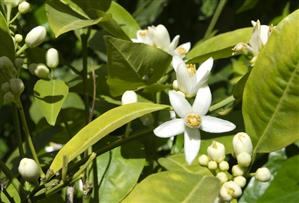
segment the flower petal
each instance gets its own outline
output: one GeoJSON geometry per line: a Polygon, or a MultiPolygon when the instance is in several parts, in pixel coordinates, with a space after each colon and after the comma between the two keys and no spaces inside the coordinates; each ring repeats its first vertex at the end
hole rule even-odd
{"type": "Polygon", "coordinates": [[[176,75],[178,83],[179,89],[187,95],[189,96],[193,96],[196,92],[198,90],[195,90],[196,80],[196,76],[191,73],[189,73],[185,63],[182,59],[182,62],[177,66],[176,71],[176,75]]]}
{"type": "Polygon", "coordinates": [[[176,49],[176,53],[182,57],[183,57],[187,54],[185,53],[188,53],[191,47],[191,43],[189,42],[185,43],[184,43],[177,47],[176,49]],[[179,51],[180,49],[183,50],[185,51],[183,53],[179,51]]]}
{"type": "Polygon", "coordinates": [[[154,27],[155,26],[149,27],[149,29],[150,33],[155,44],[158,48],[160,48],[165,51],[168,51],[170,44],[170,37],[168,32],[165,26],[160,24],[158,26],[154,27]]]}
{"type": "Polygon", "coordinates": [[[173,40],[172,40],[170,44],[169,49],[172,55],[173,53],[174,55],[174,51],[178,45],[178,44],[180,37],[179,35],[176,35],[173,40]]]}
{"type": "Polygon", "coordinates": [[[162,124],[153,130],[154,134],[158,137],[166,138],[174,136],[180,134],[184,132],[184,123],[183,119],[175,119],[168,121],[162,124]]]}
{"type": "Polygon", "coordinates": [[[199,151],[201,142],[200,137],[200,133],[198,129],[194,129],[186,127],[185,126],[184,141],[184,147],[185,159],[189,165],[192,163],[192,162],[196,157],[199,151]]]}
{"type": "Polygon", "coordinates": [[[197,90],[201,86],[207,85],[208,77],[210,73],[213,66],[213,58],[211,57],[208,59],[200,65],[196,73],[196,84],[197,90]]]}
{"type": "Polygon", "coordinates": [[[174,55],[172,58],[172,59],[171,63],[175,71],[176,72],[178,68],[178,65],[179,67],[181,63],[185,63],[184,62],[180,56],[174,55]]]}
{"type": "Polygon", "coordinates": [[[202,115],[206,115],[206,114],[208,111],[211,104],[212,99],[212,95],[209,86],[207,86],[200,88],[197,92],[196,97],[193,104],[192,108],[194,112],[199,114],[202,115]]]}
{"type": "Polygon", "coordinates": [[[228,121],[214,117],[210,116],[203,116],[202,118],[202,122],[200,128],[201,129],[204,131],[212,133],[217,133],[228,132],[234,130],[236,126],[232,123],[228,121]]]}
{"type": "Polygon", "coordinates": [[[181,93],[172,90],[168,92],[169,96],[170,103],[176,113],[182,118],[184,118],[186,114],[190,113],[192,110],[191,105],[189,103],[181,93]]]}

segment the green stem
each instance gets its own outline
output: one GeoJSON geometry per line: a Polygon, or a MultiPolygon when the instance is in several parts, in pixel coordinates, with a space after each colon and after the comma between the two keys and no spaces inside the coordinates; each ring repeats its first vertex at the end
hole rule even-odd
{"type": "Polygon", "coordinates": [[[14,125],[16,129],[16,135],[18,136],[16,136],[18,144],[18,148],[20,157],[24,158],[25,156],[23,155],[25,155],[24,151],[25,151],[23,147],[23,143],[22,136],[20,128],[20,124],[19,119],[18,112],[17,108],[14,107],[13,111],[15,112],[13,112],[14,118],[14,125]]]}
{"type": "Polygon", "coordinates": [[[40,162],[39,162],[37,154],[31,137],[27,122],[22,103],[18,97],[18,101],[17,99],[16,103],[20,116],[22,125],[25,135],[26,140],[32,154],[34,160],[35,160],[39,167],[41,175],[42,178],[46,176],[42,170],[40,162]]]}
{"type": "Polygon", "coordinates": [[[9,23],[11,24],[19,17],[20,13],[18,12],[10,21],[9,23]]]}
{"type": "Polygon", "coordinates": [[[7,10],[6,15],[6,19],[8,26],[10,22],[12,8],[11,4],[8,3],[6,6],[7,9],[6,12],[7,10]]]}
{"type": "Polygon", "coordinates": [[[16,52],[16,56],[20,56],[28,47],[27,44],[25,44],[16,52]]]}
{"type": "Polygon", "coordinates": [[[235,100],[233,96],[230,96],[225,99],[211,106],[210,105],[209,111],[211,111],[209,112],[214,111],[227,105],[231,103],[235,100]]]}
{"type": "Polygon", "coordinates": [[[227,2],[227,0],[220,0],[219,4],[218,4],[214,14],[206,31],[204,37],[205,38],[209,37],[213,30],[217,22],[224,7],[227,2]]]}

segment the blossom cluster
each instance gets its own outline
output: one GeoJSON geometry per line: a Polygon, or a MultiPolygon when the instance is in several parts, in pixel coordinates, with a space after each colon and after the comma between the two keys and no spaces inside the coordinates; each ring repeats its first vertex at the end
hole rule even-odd
{"type": "MultiPolygon", "coordinates": [[[[253,146],[250,137],[246,133],[240,132],[235,135],[232,142],[234,156],[237,160],[237,164],[230,167],[229,163],[225,159],[225,146],[219,142],[213,141],[211,145],[207,149],[207,154],[203,154],[198,158],[199,164],[206,167],[218,178],[221,183],[220,195],[219,198],[225,201],[230,201],[239,197],[242,193],[242,189],[246,184],[246,177],[249,167],[252,162],[252,154],[253,146]]],[[[271,180],[271,174],[268,168],[262,167],[257,169],[256,173],[252,174],[258,181],[265,182],[271,180]]]]}

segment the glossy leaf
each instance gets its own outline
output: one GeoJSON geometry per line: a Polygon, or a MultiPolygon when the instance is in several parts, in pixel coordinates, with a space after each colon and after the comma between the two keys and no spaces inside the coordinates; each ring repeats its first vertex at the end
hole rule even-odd
{"type": "Polygon", "coordinates": [[[254,152],[268,152],[276,150],[286,146],[299,139],[299,127],[298,123],[299,117],[299,99],[298,95],[299,89],[299,26],[299,11],[295,11],[281,22],[273,31],[269,40],[260,54],[252,71],[248,78],[244,91],[243,100],[243,112],[246,130],[251,137],[255,146],[254,152]]]}
{"type": "Polygon", "coordinates": [[[149,103],[134,103],[131,104],[120,106],[110,110],[100,116],[96,119],[91,122],[83,128],[70,140],[64,146],[58,153],[51,164],[50,169],[55,173],[61,169],[63,157],[67,156],[69,161],[71,161],[91,146],[104,137],[113,131],[127,123],[137,118],[149,113],[167,108],[169,106],[149,103]]]}
{"type": "Polygon", "coordinates": [[[62,107],[63,103],[66,98],[68,94],[68,86],[61,80],[49,80],[51,81],[43,80],[38,80],[35,85],[34,88],[35,98],[34,98],[37,106],[39,110],[42,115],[46,119],[49,124],[54,126],[58,115],[62,107]]]}
{"type": "Polygon", "coordinates": [[[10,58],[13,62],[15,55],[14,44],[11,36],[10,36],[8,27],[6,23],[5,17],[3,16],[1,12],[0,13],[0,43],[2,48],[0,50],[0,57],[2,56],[6,56],[10,58]]]}
{"type": "Polygon", "coordinates": [[[117,22],[123,31],[131,38],[132,38],[136,37],[136,33],[140,28],[138,24],[128,11],[127,11],[121,6],[117,3],[113,1],[108,11],[106,12],[112,14],[112,18],[117,22]]]}
{"type": "Polygon", "coordinates": [[[134,89],[157,82],[163,75],[166,71],[170,64],[171,56],[159,49],[154,47],[139,43],[136,43],[111,37],[106,37],[107,50],[108,54],[108,83],[110,86],[111,93],[116,96],[122,94],[126,90],[130,89],[134,89]]]}
{"type": "Polygon", "coordinates": [[[299,157],[298,155],[296,156],[291,158],[284,162],[280,169],[278,170],[277,174],[271,184],[262,197],[258,199],[257,203],[264,203],[269,202],[273,203],[290,202],[299,202],[299,157]]]}
{"type": "Polygon", "coordinates": [[[206,40],[207,41],[200,42],[194,47],[191,50],[187,55],[188,62],[194,63],[198,63],[202,62],[208,58],[213,57],[214,59],[225,58],[232,56],[232,49],[237,43],[242,42],[248,42],[250,38],[252,32],[252,28],[243,28],[241,29],[237,29],[237,30],[221,34],[206,40]]]}
{"type": "Polygon", "coordinates": [[[99,186],[100,188],[98,192],[100,202],[107,203],[118,203],[130,192],[137,182],[140,175],[143,169],[146,160],[142,158],[138,159],[133,159],[131,158],[127,159],[122,156],[121,153],[120,147],[113,150],[102,155],[97,158],[98,174],[98,180],[100,184],[99,186]]]}
{"type": "Polygon", "coordinates": [[[220,184],[217,178],[210,176],[203,176],[196,174],[185,173],[180,171],[166,171],[168,172],[163,172],[152,175],[149,176],[140,183],[134,189],[123,202],[124,203],[149,202],[161,203],[168,202],[177,203],[181,202],[190,203],[196,202],[205,203],[213,203],[215,199],[218,195],[220,184]]]}

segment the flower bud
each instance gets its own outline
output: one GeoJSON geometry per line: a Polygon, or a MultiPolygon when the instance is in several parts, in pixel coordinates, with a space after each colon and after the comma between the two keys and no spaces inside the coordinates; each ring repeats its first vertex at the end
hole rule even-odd
{"type": "Polygon", "coordinates": [[[234,165],[232,168],[232,172],[233,176],[240,176],[244,175],[244,172],[242,168],[238,165],[234,165]]]}
{"type": "Polygon", "coordinates": [[[10,92],[6,92],[3,96],[3,99],[4,103],[9,103],[14,102],[16,98],[15,97],[13,93],[9,91],[10,92]]]}
{"type": "Polygon", "coordinates": [[[239,185],[238,185],[233,181],[229,181],[225,183],[224,183],[221,188],[220,191],[220,196],[223,200],[227,201],[231,201],[234,197],[235,198],[239,197],[242,193],[242,191],[239,185]]]}
{"type": "Polygon", "coordinates": [[[258,169],[257,170],[255,174],[255,178],[259,181],[264,182],[266,182],[270,180],[272,175],[271,174],[271,173],[268,168],[264,167],[262,167],[258,169]]]}
{"type": "Polygon", "coordinates": [[[225,171],[227,171],[229,168],[229,163],[226,161],[221,161],[219,164],[219,166],[220,170],[225,171]]]}
{"type": "Polygon", "coordinates": [[[236,183],[242,188],[246,185],[246,178],[243,176],[239,176],[235,177],[233,181],[236,183]]]}
{"type": "Polygon", "coordinates": [[[51,68],[56,68],[58,66],[59,62],[59,56],[58,52],[55,48],[52,48],[48,49],[48,50],[46,54],[46,62],[48,67],[51,68]]]}
{"type": "Polygon", "coordinates": [[[1,56],[0,59],[0,69],[3,69],[1,68],[9,70],[10,69],[14,69],[14,66],[11,60],[6,56],[1,56]]]}
{"type": "Polygon", "coordinates": [[[123,94],[121,99],[122,105],[133,103],[136,103],[138,99],[137,96],[137,95],[134,91],[130,90],[129,91],[125,91],[123,94]]]}
{"type": "Polygon", "coordinates": [[[242,167],[248,167],[250,165],[251,161],[251,155],[246,152],[241,152],[237,157],[238,165],[240,165],[242,167]]]}
{"type": "Polygon", "coordinates": [[[216,170],[218,166],[217,167],[217,162],[215,161],[209,161],[208,164],[208,168],[211,170],[216,170]]]}
{"type": "Polygon", "coordinates": [[[207,148],[207,153],[210,158],[215,161],[219,163],[220,162],[224,160],[225,156],[225,149],[224,145],[219,142],[215,141],[213,141],[211,145],[207,148]]]}
{"type": "Polygon", "coordinates": [[[27,181],[33,181],[39,178],[40,177],[40,173],[39,168],[35,161],[32,159],[27,158],[23,158],[20,162],[19,165],[18,170],[23,179],[27,181]]]}
{"type": "Polygon", "coordinates": [[[226,173],[222,172],[218,172],[220,173],[217,173],[216,177],[220,180],[221,184],[222,184],[228,181],[228,177],[227,177],[226,173]]]}
{"type": "Polygon", "coordinates": [[[247,133],[241,132],[235,135],[233,139],[233,149],[236,156],[237,156],[242,152],[248,152],[246,153],[251,154],[253,148],[252,143],[250,138],[247,133]]]}
{"type": "Polygon", "coordinates": [[[29,65],[29,69],[30,73],[40,78],[42,78],[47,79],[50,71],[49,71],[48,67],[44,64],[40,63],[41,64],[34,64],[34,63],[29,65]]]}
{"type": "Polygon", "coordinates": [[[3,92],[7,92],[11,89],[10,88],[9,82],[5,82],[1,84],[1,89],[3,92]]]}
{"type": "Polygon", "coordinates": [[[24,84],[22,80],[18,78],[13,78],[9,80],[10,88],[13,94],[17,96],[21,95],[21,94],[24,90],[24,84]]]}
{"type": "Polygon", "coordinates": [[[209,157],[207,155],[203,154],[204,155],[199,156],[198,160],[199,164],[203,166],[207,166],[209,162],[209,157]]]}
{"type": "Polygon", "coordinates": [[[30,11],[30,4],[28,2],[24,1],[22,2],[18,5],[18,9],[19,13],[24,14],[30,11]]]}
{"type": "Polygon", "coordinates": [[[16,34],[14,37],[16,42],[19,43],[23,40],[23,36],[20,34],[16,34]]]}
{"type": "Polygon", "coordinates": [[[174,80],[172,86],[173,84],[173,89],[175,90],[179,90],[179,88],[178,81],[176,80],[174,80]]]}
{"type": "Polygon", "coordinates": [[[45,27],[41,26],[38,26],[34,28],[26,35],[25,42],[28,46],[32,48],[36,47],[42,43],[43,43],[46,37],[47,32],[46,31],[45,27]]]}
{"type": "Polygon", "coordinates": [[[19,69],[21,69],[24,63],[24,59],[20,58],[16,58],[15,61],[15,66],[19,69]]]}

